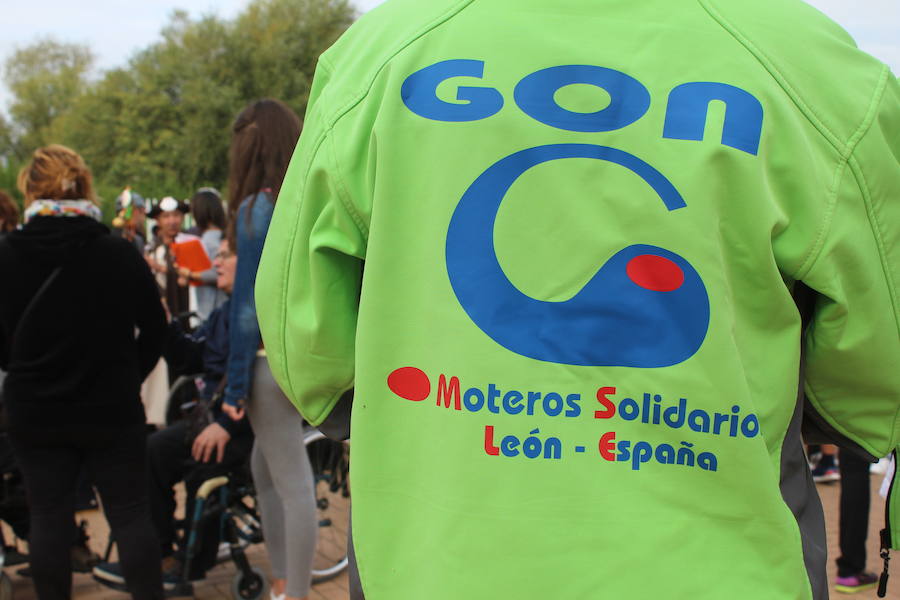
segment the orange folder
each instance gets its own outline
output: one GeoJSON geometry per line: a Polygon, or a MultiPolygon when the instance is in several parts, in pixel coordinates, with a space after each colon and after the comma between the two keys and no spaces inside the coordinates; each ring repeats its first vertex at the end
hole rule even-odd
{"type": "MultiPolygon", "coordinates": [[[[199,239],[191,239],[187,241],[172,243],[171,248],[174,258],[174,262],[180,267],[188,268],[191,272],[200,272],[205,271],[211,268],[212,264],[206,251],[199,239]]],[[[202,284],[192,281],[191,284],[196,286],[202,284]]]]}

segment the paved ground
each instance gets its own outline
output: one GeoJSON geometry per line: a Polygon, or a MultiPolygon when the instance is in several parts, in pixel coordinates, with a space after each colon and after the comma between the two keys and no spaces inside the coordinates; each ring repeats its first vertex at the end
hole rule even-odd
{"type": "MultiPolygon", "coordinates": [[[[320,538],[314,566],[321,568],[335,563],[332,559],[345,553],[347,525],[346,517],[349,513],[349,501],[338,495],[319,490],[319,497],[328,499],[330,503],[328,513],[320,513],[320,518],[328,517],[333,525],[327,528],[320,528],[320,538]]],[[[223,600],[232,598],[231,588],[237,572],[231,561],[219,565],[209,572],[205,580],[194,583],[194,598],[201,600],[223,600]]],[[[78,600],[128,600],[130,595],[115,591],[99,584],[88,574],[75,574],[73,581],[73,599],[78,600]]],[[[102,556],[105,552],[109,531],[101,510],[79,512],[78,519],[88,520],[89,544],[93,550],[102,556]]],[[[349,600],[347,572],[345,572],[332,580],[316,584],[311,591],[310,600],[349,600]]],[[[16,572],[22,567],[11,567],[6,569],[13,582],[15,600],[36,600],[36,595],[29,579],[21,577],[16,572]]],[[[246,552],[251,564],[271,576],[267,555],[262,545],[253,545],[246,552]]],[[[178,517],[183,514],[184,495],[182,486],[178,486],[176,496],[180,508],[178,517]]],[[[11,532],[4,523],[3,533],[7,540],[13,540],[11,532]]],[[[263,600],[268,600],[269,596],[266,592],[263,600]]],[[[328,486],[319,481],[320,486],[328,486]]]]}
{"type": "MultiPolygon", "coordinates": [[[[206,581],[195,584],[195,598],[202,600],[226,599],[231,597],[230,591],[234,568],[230,564],[219,566],[211,572],[206,581]]],[[[869,571],[881,572],[881,561],[878,556],[878,530],[883,526],[884,503],[877,491],[881,479],[881,475],[872,475],[873,495],[869,539],[869,571]]],[[[836,556],[837,531],[837,514],[839,483],[818,485],[826,513],[830,557],[836,556]]],[[[74,582],[74,599],[79,600],[127,600],[127,595],[109,590],[94,582],[90,575],[76,575],[74,582]]],[[[311,600],[348,600],[347,573],[337,579],[315,586],[310,596],[311,600]]],[[[100,553],[105,543],[107,532],[102,515],[96,510],[82,515],[90,521],[91,544],[100,553]]],[[[12,575],[16,600],[35,600],[35,595],[28,580],[14,574],[15,569],[6,569],[12,575]]],[[[900,553],[894,553],[894,566],[887,596],[888,600],[900,600],[900,553]]],[[[268,563],[264,550],[260,547],[253,547],[248,554],[253,564],[268,572],[268,563]]],[[[852,596],[861,599],[877,598],[874,589],[852,596]]],[[[829,559],[829,578],[833,581],[835,574],[833,560],[829,559]]],[[[832,591],[831,598],[840,598],[846,595],[832,591]]]]}
{"type": "MultiPolygon", "coordinates": [[[[883,562],[879,555],[879,532],[884,526],[885,504],[878,492],[883,476],[873,473],[871,478],[872,482],[872,502],[870,514],[867,547],[868,570],[880,575],[883,569],[883,562]]],[[[838,554],[838,505],[840,489],[839,483],[817,485],[825,509],[829,559],[828,568],[828,579],[833,582],[836,575],[834,559],[838,554]]],[[[900,600],[900,552],[892,552],[890,576],[886,598],[890,600],[900,600]]],[[[832,599],[848,598],[869,599],[877,599],[876,589],[870,590],[853,595],[838,593],[832,588],[831,595],[832,599]]]]}
{"type": "MultiPolygon", "coordinates": [[[[231,585],[236,571],[230,563],[218,566],[208,574],[207,579],[195,584],[195,597],[199,600],[231,599],[231,585]]],[[[95,582],[90,575],[76,573],[74,577],[73,596],[75,600],[128,600],[130,596],[104,587],[95,582]]],[[[349,596],[346,572],[334,580],[314,586],[309,600],[347,600],[349,596]]],[[[12,576],[15,591],[14,600],[36,600],[36,596],[29,580],[15,575],[17,567],[6,569],[12,576]]],[[[268,573],[268,563],[264,550],[260,545],[249,550],[250,563],[268,573]]],[[[91,518],[92,528],[92,537],[96,536],[97,526],[92,524],[98,519],[91,518]]],[[[98,551],[100,544],[94,544],[92,539],[92,544],[98,551]]],[[[268,600],[268,595],[263,597],[268,600]]]]}

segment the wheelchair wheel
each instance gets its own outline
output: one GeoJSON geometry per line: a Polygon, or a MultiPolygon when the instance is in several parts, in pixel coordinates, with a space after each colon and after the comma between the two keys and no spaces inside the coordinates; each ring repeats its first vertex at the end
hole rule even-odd
{"type": "Polygon", "coordinates": [[[266,579],[264,574],[260,569],[253,567],[248,573],[238,572],[232,580],[232,597],[236,600],[258,600],[263,598],[266,588],[266,579]]]}
{"type": "Polygon", "coordinates": [[[182,406],[197,400],[198,392],[195,382],[198,375],[180,375],[173,383],[169,390],[166,408],[166,426],[170,425],[184,418],[185,414],[182,406]]]}
{"type": "Polygon", "coordinates": [[[318,521],[318,533],[312,573],[312,583],[319,583],[334,578],[346,569],[347,564],[350,506],[349,469],[349,444],[345,442],[336,442],[327,438],[320,431],[311,429],[304,436],[304,441],[311,464],[315,482],[315,490],[318,521]]]}

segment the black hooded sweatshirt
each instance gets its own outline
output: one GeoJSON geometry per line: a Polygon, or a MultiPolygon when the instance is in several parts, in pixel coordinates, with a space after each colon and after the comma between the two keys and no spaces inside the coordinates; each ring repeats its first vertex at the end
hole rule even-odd
{"type": "Polygon", "coordinates": [[[106,227],[87,217],[37,217],[20,230],[0,239],[0,367],[8,372],[2,393],[11,432],[40,437],[40,432],[64,429],[91,430],[138,425],[146,421],[140,398],[140,385],[160,358],[166,327],[165,317],[157,286],[147,265],[131,243],[111,235],[106,227]],[[40,297],[18,333],[11,339],[30,300],[59,264],[63,270],[40,297]]]}

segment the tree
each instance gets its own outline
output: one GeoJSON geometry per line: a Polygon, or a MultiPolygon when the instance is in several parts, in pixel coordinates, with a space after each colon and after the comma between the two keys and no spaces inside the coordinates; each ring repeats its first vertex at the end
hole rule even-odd
{"type": "Polygon", "coordinates": [[[87,92],[81,95],[73,108],[56,122],[65,142],[80,150],[103,183],[113,189],[130,185],[145,196],[158,197],[165,195],[188,196],[201,185],[224,186],[227,176],[230,126],[238,112],[249,102],[264,97],[280,98],[303,116],[318,56],[352,23],[355,13],[346,0],[255,0],[236,20],[228,22],[209,15],[193,21],[185,12],[175,11],[161,34],[161,40],[134,56],[127,68],[111,71],[87,92]]]}
{"type": "Polygon", "coordinates": [[[315,68],[319,55],[332,44],[356,17],[355,11],[346,0],[256,0],[235,21],[232,35],[229,40],[230,70],[237,78],[240,95],[247,100],[264,97],[275,97],[290,105],[302,116],[305,109],[315,68]]]}
{"type": "Polygon", "coordinates": [[[10,194],[17,203],[21,211],[21,196],[16,187],[16,182],[18,173],[20,166],[5,158],[0,158],[0,190],[4,191],[10,194]]]}
{"type": "Polygon", "coordinates": [[[15,138],[12,125],[1,112],[0,115],[0,161],[6,161],[14,159],[14,140],[15,138]]]}
{"type": "Polygon", "coordinates": [[[67,51],[49,51],[60,45],[46,40],[17,53],[7,64],[7,79],[16,99],[10,111],[14,122],[13,137],[18,136],[20,147],[30,148],[49,141],[64,143],[81,153],[94,173],[95,183],[106,207],[126,184],[146,197],[189,197],[199,186],[210,185],[223,189],[227,176],[231,124],[239,111],[251,101],[265,97],[279,98],[303,116],[318,56],[351,24],[356,14],[347,0],[254,0],[237,19],[227,21],[211,15],[192,20],[184,11],[175,11],[156,42],[135,55],[125,67],[108,71],[95,83],[87,83],[89,52],[79,60],[72,46],[67,51]],[[39,81],[51,86],[58,103],[40,105],[39,81]],[[56,94],[66,82],[68,93],[56,94]]]}
{"type": "Polygon", "coordinates": [[[54,121],[68,110],[87,84],[87,78],[94,62],[94,56],[88,47],[79,44],[63,43],[47,38],[15,51],[5,62],[3,77],[14,98],[9,108],[13,152],[21,159],[37,147],[52,142],[52,126],[54,121]]]}

